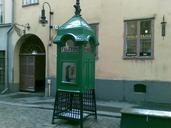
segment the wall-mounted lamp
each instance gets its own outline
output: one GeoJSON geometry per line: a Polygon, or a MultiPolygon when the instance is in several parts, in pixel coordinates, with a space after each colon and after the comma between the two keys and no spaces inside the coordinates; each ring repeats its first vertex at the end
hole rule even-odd
{"type": "Polygon", "coordinates": [[[48,19],[46,19],[44,6],[43,5],[41,12],[40,22],[43,26],[44,25],[49,22],[46,20],[48,19]]]}
{"type": "Polygon", "coordinates": [[[49,39],[51,42],[51,30],[53,27],[51,21],[53,13],[54,14],[51,10],[51,7],[49,3],[48,2],[44,2],[42,6],[41,15],[39,22],[40,22],[44,27],[46,23],[47,25],[48,21],[46,18],[45,11],[45,6],[44,8],[45,4],[48,5],[49,9],[49,39]]]}
{"type": "Polygon", "coordinates": [[[163,38],[166,36],[166,25],[167,21],[166,23],[165,18],[163,15],[163,21],[161,23],[161,34],[163,38]]]}

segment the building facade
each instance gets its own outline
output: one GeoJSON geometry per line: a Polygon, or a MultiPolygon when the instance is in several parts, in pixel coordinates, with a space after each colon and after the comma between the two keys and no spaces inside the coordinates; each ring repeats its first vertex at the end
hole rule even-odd
{"type": "MultiPolygon", "coordinates": [[[[87,0],[81,0],[82,16],[95,28],[100,44],[97,52],[96,69],[96,82],[97,98],[103,100],[111,100],[141,102],[141,101],[150,102],[171,103],[171,80],[170,76],[171,72],[171,61],[170,56],[171,54],[170,45],[171,38],[170,33],[171,15],[169,6],[171,2],[168,0],[163,1],[161,0],[142,1],[138,0],[109,0],[108,2],[96,0],[91,1],[87,0]],[[161,23],[167,25],[162,27],[161,23]]],[[[55,93],[56,81],[55,83],[56,75],[56,46],[52,44],[52,40],[56,33],[55,28],[61,25],[74,15],[74,8],[75,0],[62,0],[61,2],[53,0],[49,1],[41,0],[18,0],[14,2],[15,9],[14,17],[15,25],[14,30],[10,39],[11,44],[10,49],[9,81],[11,90],[36,91],[43,90],[47,96],[48,94],[55,93]],[[43,26],[39,22],[43,5],[46,12],[47,21],[49,22],[49,16],[50,8],[54,13],[52,16],[52,22],[53,28],[49,34],[49,23],[47,24],[43,26]],[[50,7],[46,4],[43,3],[48,1],[50,7]]]]}
{"type": "Polygon", "coordinates": [[[0,0],[0,92],[6,89],[4,88],[7,88],[7,79],[8,75],[7,70],[8,72],[8,65],[7,67],[8,60],[7,62],[8,58],[7,54],[8,52],[8,48],[9,40],[8,42],[9,36],[9,32],[12,25],[12,0],[0,0]]]}

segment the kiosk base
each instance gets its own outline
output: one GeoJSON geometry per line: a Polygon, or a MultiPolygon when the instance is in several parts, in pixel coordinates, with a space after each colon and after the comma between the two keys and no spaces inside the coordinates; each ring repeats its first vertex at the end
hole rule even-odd
{"type": "Polygon", "coordinates": [[[96,117],[94,118],[97,119],[96,102],[95,93],[95,89],[91,89],[86,92],[82,93],[78,92],[58,91],[60,90],[57,91],[55,101],[53,115],[52,121],[53,125],[55,123],[55,119],[60,119],[75,120],[80,122],[80,128],[83,128],[83,122],[87,117],[92,115],[96,117]]]}

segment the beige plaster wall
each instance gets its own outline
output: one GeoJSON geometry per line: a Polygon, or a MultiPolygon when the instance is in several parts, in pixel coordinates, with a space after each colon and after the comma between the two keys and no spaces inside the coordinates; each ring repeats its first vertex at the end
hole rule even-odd
{"type": "Polygon", "coordinates": [[[100,39],[99,54],[100,58],[97,62],[97,78],[108,79],[125,80],[153,80],[170,81],[171,67],[170,68],[171,60],[170,58],[171,52],[170,48],[171,44],[170,31],[169,26],[170,28],[171,19],[170,10],[169,6],[171,2],[168,0],[164,1],[158,0],[149,0],[151,1],[145,0],[142,1],[138,0],[123,0],[113,1],[111,0],[107,2],[103,1],[102,6],[100,28],[100,39]],[[154,42],[154,60],[124,60],[122,56],[123,56],[123,46],[124,42],[123,40],[124,26],[123,21],[126,19],[149,18],[147,17],[155,17],[155,25],[154,32],[155,30],[154,37],[155,35],[154,42]],[[161,23],[163,14],[165,16],[167,21],[166,34],[167,36],[163,39],[161,36],[161,23]]]}
{"type": "MultiPolygon", "coordinates": [[[[170,51],[171,45],[171,10],[169,5],[171,5],[171,1],[167,0],[164,1],[160,0],[110,0],[106,1],[98,0],[81,0],[82,16],[90,23],[99,23],[99,58],[96,65],[96,77],[101,79],[132,80],[152,80],[171,81],[170,75],[171,73],[171,49],[170,51]],[[123,47],[124,43],[123,39],[124,31],[124,26],[123,21],[126,19],[147,18],[150,17],[155,17],[154,40],[154,59],[150,60],[123,60],[123,47]],[[163,39],[161,36],[161,23],[163,14],[165,15],[167,23],[166,32],[166,36],[163,41],[163,39]]],[[[39,22],[40,13],[42,4],[45,0],[40,0],[39,5],[24,7],[22,7],[22,0],[15,0],[15,22],[20,24],[24,24],[29,23],[32,29],[26,33],[31,33],[35,34],[41,38],[47,51],[48,37],[48,24],[44,28],[39,22]]],[[[54,12],[54,15],[52,21],[53,25],[61,25],[74,15],[74,11],[73,4],[76,2],[73,0],[63,0],[61,1],[51,0],[47,2],[49,2],[54,12]]],[[[50,75],[54,77],[56,73],[55,68],[56,61],[56,47],[54,44],[50,49],[50,75]]],[[[53,30],[53,37],[55,34],[55,30],[53,30]]],[[[46,12],[48,12],[48,9],[46,5],[46,12]]],[[[13,42],[14,47],[16,42],[13,42]]]]}
{"type": "MultiPolygon", "coordinates": [[[[49,50],[47,48],[48,43],[50,43],[48,37],[48,23],[47,25],[43,27],[39,22],[40,14],[42,7],[43,2],[45,2],[45,0],[41,0],[39,4],[39,5],[30,6],[26,7],[22,7],[22,0],[16,0],[15,3],[15,23],[24,25],[28,23],[30,24],[31,28],[30,30],[25,33],[31,33],[37,35],[43,41],[45,48],[46,48],[46,53],[49,58],[49,73],[50,77],[55,77],[56,75],[56,46],[54,43],[50,48],[49,46],[49,50]],[[48,50],[49,52],[49,56],[47,53],[48,50]]],[[[59,26],[61,25],[74,15],[74,10],[73,6],[76,2],[73,0],[64,0],[60,1],[52,0],[51,1],[47,1],[51,6],[52,10],[54,14],[52,17],[52,24],[55,25],[59,26]]],[[[89,2],[91,1],[82,0],[82,14],[89,22],[90,23],[95,23],[99,22],[100,18],[99,16],[100,12],[100,2],[99,4],[95,4],[98,0],[89,2]]],[[[15,34],[13,38],[15,38],[16,39],[12,41],[12,45],[15,47],[15,46],[20,37],[15,34]]],[[[15,61],[19,61],[18,60],[14,60],[14,73],[19,74],[18,72],[19,70],[15,67],[20,67],[16,65],[19,63],[15,61]]],[[[45,5],[46,15],[48,20],[49,17],[48,12],[49,14],[49,9],[47,5],[45,5]]],[[[56,30],[54,28],[52,31],[52,40],[56,34],[56,30]]],[[[17,74],[14,79],[15,82],[19,81],[19,78],[17,74]]],[[[46,66],[48,65],[47,63],[46,66]]],[[[15,53],[15,49],[14,50],[15,53]]]]}

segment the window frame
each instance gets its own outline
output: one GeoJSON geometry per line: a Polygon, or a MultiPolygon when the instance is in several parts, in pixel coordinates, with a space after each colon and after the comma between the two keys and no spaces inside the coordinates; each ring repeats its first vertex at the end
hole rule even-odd
{"type": "Polygon", "coordinates": [[[123,59],[154,59],[154,20],[155,18],[153,17],[149,17],[151,18],[144,18],[136,19],[124,20],[124,38],[123,36],[124,40],[123,59]],[[140,42],[141,38],[140,37],[141,34],[140,33],[141,28],[140,25],[141,21],[145,21],[146,20],[150,20],[151,22],[151,55],[149,56],[140,56],[140,42]],[[134,56],[130,56],[126,55],[127,51],[127,34],[126,36],[127,32],[127,23],[130,21],[135,21],[137,22],[136,26],[137,24],[137,37],[136,46],[137,44],[136,51],[136,55],[134,56]]]}
{"type": "Polygon", "coordinates": [[[24,4],[24,1],[28,1],[29,0],[25,0],[22,0],[22,7],[33,6],[34,5],[38,5],[39,4],[39,0],[36,1],[38,2],[32,3],[30,2],[32,1],[30,0],[29,1],[30,1],[28,4],[24,4]]]}
{"type": "MultiPolygon", "coordinates": [[[[89,24],[91,27],[95,32],[97,38],[99,41],[99,23],[89,23],[89,24]],[[94,30],[95,27],[96,30],[94,30]]],[[[99,58],[99,50],[97,46],[96,48],[96,57],[95,57],[97,61],[99,58]]]]}
{"type": "Polygon", "coordinates": [[[0,6],[3,8],[1,9],[2,11],[0,15],[1,17],[2,15],[2,18],[0,22],[0,24],[4,24],[4,17],[5,19],[4,15],[5,17],[4,13],[5,15],[4,8],[4,0],[0,0],[2,1],[2,5],[1,3],[0,6]]]}

